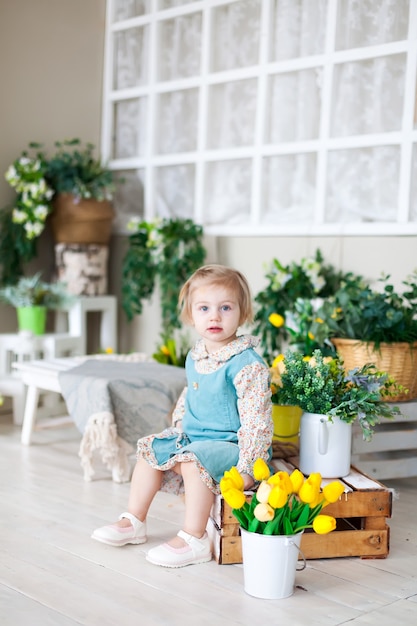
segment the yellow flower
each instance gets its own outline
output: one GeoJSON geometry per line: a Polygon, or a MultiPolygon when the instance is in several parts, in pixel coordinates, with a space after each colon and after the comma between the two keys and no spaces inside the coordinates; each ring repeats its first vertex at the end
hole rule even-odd
{"type": "Polygon", "coordinates": [[[222,480],[227,480],[231,482],[231,486],[243,492],[244,486],[244,480],[243,478],[234,465],[229,471],[225,471],[222,480]]]}
{"type": "Polygon", "coordinates": [[[274,486],[271,490],[269,495],[268,502],[273,509],[282,508],[286,504],[288,497],[288,492],[283,489],[279,486],[274,486]]]}
{"type": "Polygon", "coordinates": [[[320,473],[311,473],[309,477],[307,478],[320,490],[322,478],[320,473]]]}
{"type": "Polygon", "coordinates": [[[321,492],[320,491],[317,495],[316,499],[315,499],[311,502],[309,504],[310,509],[314,509],[316,507],[320,504],[325,502],[323,493],[321,492]]]}
{"type": "Polygon", "coordinates": [[[256,495],[257,499],[260,503],[266,503],[268,500],[270,493],[272,489],[272,486],[265,481],[262,481],[258,488],[256,495]]]}
{"type": "Polygon", "coordinates": [[[265,503],[259,503],[254,510],[254,515],[258,520],[262,522],[266,522],[271,521],[274,517],[275,513],[273,508],[269,504],[265,503]]]}
{"type": "Polygon", "coordinates": [[[337,502],[344,491],[344,486],[340,481],[335,481],[330,483],[323,488],[323,494],[327,504],[337,502]]]}
{"type": "Polygon", "coordinates": [[[296,469],[292,472],[292,473],[289,478],[290,478],[292,484],[292,488],[294,493],[298,493],[301,487],[304,482],[304,476],[300,470],[296,469]]]}
{"type": "Polygon", "coordinates": [[[222,492],[223,498],[232,509],[239,509],[243,507],[246,501],[245,494],[240,490],[233,487],[222,492]]]}
{"type": "Polygon", "coordinates": [[[302,502],[310,504],[316,500],[320,492],[320,487],[315,483],[314,478],[312,481],[311,476],[306,479],[302,485],[299,490],[299,497],[302,502]]]}
{"type": "Polygon", "coordinates": [[[270,475],[270,471],[268,466],[264,460],[260,458],[258,458],[255,462],[253,466],[253,475],[256,480],[260,481],[268,479],[270,475]]]}
{"type": "Polygon", "coordinates": [[[113,352],[113,348],[109,347],[105,349],[105,353],[108,354],[113,354],[114,350],[113,352]]]}
{"type": "Polygon", "coordinates": [[[314,340],[315,338],[314,334],[310,331],[309,330],[308,335],[309,339],[314,340]]]}
{"type": "Polygon", "coordinates": [[[280,371],[282,367],[282,372],[285,368],[285,366],[283,362],[285,357],[284,354],[280,353],[282,354],[277,355],[274,360],[272,364],[272,368],[278,368],[280,371]]]}
{"type": "Polygon", "coordinates": [[[313,527],[314,531],[318,534],[326,534],[332,531],[336,528],[336,522],[335,518],[327,515],[318,515],[313,522],[313,527]]]}
{"type": "Polygon", "coordinates": [[[324,320],[322,318],[318,317],[316,319],[315,317],[315,322],[321,324],[325,323],[324,322],[324,320]]]}
{"type": "Polygon", "coordinates": [[[279,471],[269,478],[268,482],[270,485],[277,486],[284,490],[288,495],[293,492],[293,488],[292,483],[289,476],[287,472],[283,471],[279,471]]]}
{"type": "Polygon", "coordinates": [[[268,318],[269,322],[275,327],[278,328],[282,327],[285,323],[285,318],[281,315],[277,313],[272,313],[268,318]]]}
{"type": "Polygon", "coordinates": [[[170,356],[170,352],[167,346],[166,345],[162,345],[160,349],[161,352],[166,356],[170,356]]]}

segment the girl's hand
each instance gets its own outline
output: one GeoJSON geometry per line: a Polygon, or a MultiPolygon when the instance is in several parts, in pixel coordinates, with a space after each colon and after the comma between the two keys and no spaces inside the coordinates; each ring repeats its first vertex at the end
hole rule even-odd
{"type": "Polygon", "coordinates": [[[254,485],[254,481],[253,477],[248,474],[242,474],[242,477],[244,481],[244,490],[249,490],[254,485]]]}

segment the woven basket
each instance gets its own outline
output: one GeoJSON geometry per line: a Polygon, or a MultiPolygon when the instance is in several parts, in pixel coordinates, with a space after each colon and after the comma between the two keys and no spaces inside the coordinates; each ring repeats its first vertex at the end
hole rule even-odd
{"type": "Polygon", "coordinates": [[[344,362],[345,369],[349,370],[357,367],[361,367],[367,363],[374,363],[378,370],[389,373],[395,380],[399,384],[410,391],[407,393],[401,393],[390,398],[386,398],[386,402],[409,401],[417,397],[417,341],[411,344],[406,342],[392,343],[381,343],[379,349],[375,349],[372,342],[367,343],[352,339],[333,338],[332,341],[344,362]]]}
{"type": "Polygon", "coordinates": [[[107,245],[110,239],[112,230],[112,223],[114,218],[115,212],[111,204],[106,201],[100,201],[93,199],[85,199],[75,202],[74,198],[71,194],[61,193],[54,198],[53,209],[50,219],[53,235],[56,243],[75,244],[96,244],[107,245]]]}

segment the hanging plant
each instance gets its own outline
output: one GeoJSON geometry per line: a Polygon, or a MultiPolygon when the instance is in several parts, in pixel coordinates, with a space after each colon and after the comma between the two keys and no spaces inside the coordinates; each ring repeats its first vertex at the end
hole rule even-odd
{"type": "Polygon", "coordinates": [[[191,219],[158,219],[151,222],[132,220],[127,227],[134,232],[129,238],[129,246],[122,263],[122,307],[129,321],[136,315],[142,314],[143,302],[151,297],[158,282],[160,290],[162,322],[165,336],[169,336],[175,328],[181,328],[177,307],[179,291],[189,276],[204,263],[206,252],[202,242],[203,234],[202,226],[195,224],[191,219]]]}

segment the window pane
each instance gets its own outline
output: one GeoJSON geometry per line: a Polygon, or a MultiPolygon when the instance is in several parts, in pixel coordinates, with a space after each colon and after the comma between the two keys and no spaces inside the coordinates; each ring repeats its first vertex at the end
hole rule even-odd
{"type": "Polygon", "coordinates": [[[387,57],[383,57],[372,60],[340,64],[335,67],[331,131],[332,136],[339,136],[396,131],[401,129],[405,76],[405,55],[400,54],[387,57]]]}
{"type": "Polygon", "coordinates": [[[257,64],[259,55],[259,41],[260,9],[261,3],[257,0],[241,0],[241,1],[212,9],[212,31],[215,35],[215,39],[212,43],[212,52],[211,56],[212,64],[211,70],[215,72],[249,66],[257,64]]]}
{"type": "Polygon", "coordinates": [[[210,162],[206,166],[205,215],[206,224],[232,224],[249,223],[250,217],[251,180],[252,176],[250,160],[237,160],[210,162]]]}
{"type": "Polygon", "coordinates": [[[254,134],[256,107],[256,98],[257,80],[253,79],[244,80],[211,86],[209,90],[209,108],[207,144],[209,148],[224,148],[248,145],[252,144],[254,140],[254,134]]]}
{"type": "Polygon", "coordinates": [[[156,202],[156,212],[159,217],[193,218],[195,179],[195,169],[194,165],[180,165],[176,166],[157,167],[155,174],[156,202]]]}
{"type": "Polygon", "coordinates": [[[159,80],[171,80],[198,75],[200,70],[201,46],[201,13],[196,13],[161,22],[159,25],[159,50],[158,59],[159,63],[158,76],[159,80]]]}
{"type": "Polygon", "coordinates": [[[149,10],[150,0],[114,0],[114,15],[113,19],[115,22],[139,16],[148,13],[149,10]]]}
{"type": "Polygon", "coordinates": [[[194,151],[197,146],[198,99],[198,92],[195,88],[168,93],[160,94],[158,105],[157,142],[157,152],[162,153],[173,153],[190,151],[194,151]]]}
{"type": "Polygon", "coordinates": [[[296,155],[275,156],[263,160],[263,205],[265,207],[261,221],[274,223],[295,222],[299,220],[312,221],[314,212],[315,199],[316,159],[316,154],[300,154],[296,155]]]}
{"type": "Polygon", "coordinates": [[[324,53],[327,0],[273,0],[272,7],[270,60],[279,61],[324,53]]]}
{"type": "Polygon", "coordinates": [[[123,182],[117,187],[113,202],[116,211],[115,226],[116,231],[121,232],[126,232],[127,223],[133,216],[144,218],[144,174],[143,170],[137,170],[133,171],[119,171],[115,173],[116,178],[122,178],[123,182]]]}
{"type": "Polygon", "coordinates": [[[269,126],[266,130],[266,142],[271,143],[289,142],[299,140],[308,140],[317,138],[319,133],[321,98],[320,86],[322,73],[322,69],[313,69],[281,74],[270,77],[270,96],[268,100],[270,109],[269,114],[269,126]]]}
{"type": "Polygon", "coordinates": [[[126,158],[144,155],[147,141],[147,98],[140,98],[117,102],[114,104],[113,137],[113,151],[112,158],[126,158]]]}
{"type": "Polygon", "coordinates": [[[387,146],[371,148],[334,151],[329,153],[328,164],[328,177],[326,207],[326,222],[394,222],[397,216],[400,152],[399,147],[387,146]]]}
{"type": "Polygon", "coordinates": [[[337,21],[336,46],[337,50],[375,45],[406,39],[408,26],[409,0],[360,0],[339,0],[337,21]]]}
{"type": "Polygon", "coordinates": [[[167,9],[179,6],[185,5],[189,3],[196,1],[194,0],[158,0],[158,9],[160,10],[167,9]]]}
{"type": "Polygon", "coordinates": [[[141,27],[114,33],[114,89],[121,89],[139,86],[145,84],[148,79],[148,44],[149,34],[148,27],[141,27]]]}

